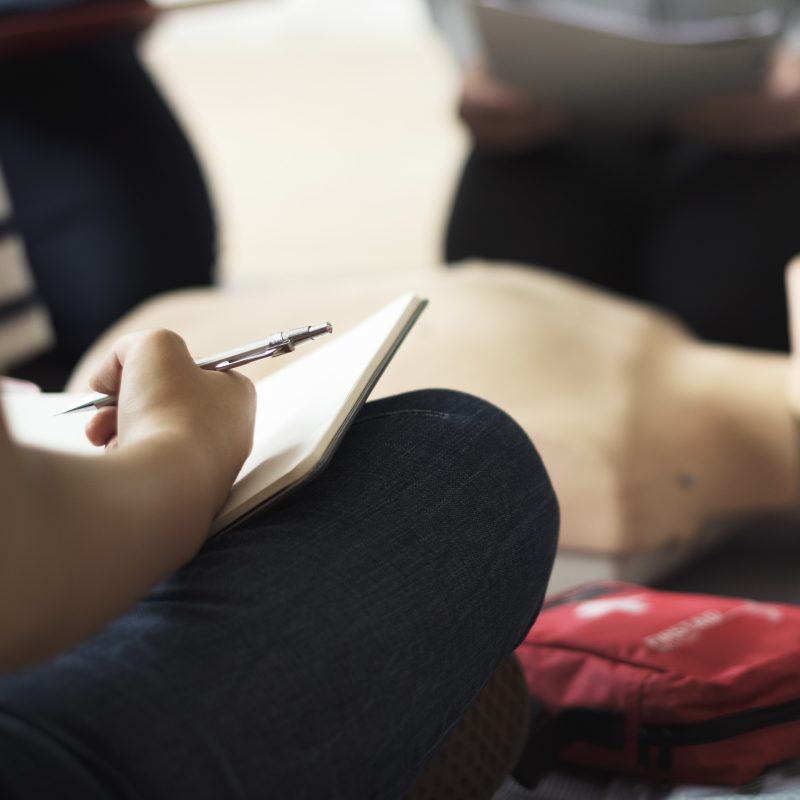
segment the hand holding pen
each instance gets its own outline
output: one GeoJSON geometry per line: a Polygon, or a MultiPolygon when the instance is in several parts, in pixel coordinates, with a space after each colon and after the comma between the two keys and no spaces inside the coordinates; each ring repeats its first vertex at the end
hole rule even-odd
{"type": "MultiPolygon", "coordinates": [[[[275,357],[293,352],[296,346],[332,332],[332,327],[330,323],[320,324],[301,327],[275,333],[265,339],[254,342],[195,361],[195,365],[205,370],[224,371],[243,366],[258,360],[275,357]]],[[[94,395],[64,409],[59,414],[65,414],[84,410],[97,409],[117,404],[116,393],[94,395]]]]}
{"type": "Polygon", "coordinates": [[[93,472],[93,502],[101,506],[111,503],[119,511],[127,505],[137,518],[145,509],[157,527],[159,519],[169,518],[168,539],[163,546],[170,562],[180,563],[190,557],[203,542],[199,531],[207,531],[210,521],[224,502],[237,475],[252,446],[255,417],[256,399],[254,383],[238,370],[220,371],[199,369],[182,338],[171,331],[161,330],[128,334],[117,340],[98,366],[90,382],[93,390],[117,397],[116,405],[105,405],[89,416],[84,432],[93,445],[106,448],[107,472],[93,472]],[[174,501],[160,490],[165,483],[175,495],[174,501]],[[159,499],[152,507],[141,508],[153,498],[159,499]],[[126,492],[126,475],[130,475],[130,485],[126,492]]]}
{"type": "MultiPolygon", "coordinates": [[[[201,361],[207,367],[198,369],[182,338],[173,332],[162,330],[127,335],[116,341],[111,350],[100,364],[91,381],[92,388],[116,399],[116,404],[103,406],[90,416],[86,428],[87,438],[95,445],[128,457],[120,463],[146,461],[164,462],[164,469],[174,469],[176,462],[185,464],[186,478],[192,485],[186,488],[203,500],[204,513],[214,512],[223,502],[251,447],[255,414],[255,389],[252,381],[231,367],[256,358],[255,348],[260,345],[262,357],[272,357],[271,349],[281,345],[269,339],[201,361]]],[[[300,341],[308,341],[313,328],[300,341]]],[[[291,352],[284,346],[277,353],[291,352]]],[[[157,471],[152,480],[160,480],[157,471]]]]}

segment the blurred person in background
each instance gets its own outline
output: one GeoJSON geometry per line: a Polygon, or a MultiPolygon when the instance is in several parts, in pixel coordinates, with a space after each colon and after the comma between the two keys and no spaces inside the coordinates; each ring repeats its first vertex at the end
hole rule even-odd
{"type": "Polygon", "coordinates": [[[137,303],[157,293],[180,287],[211,284],[217,250],[214,217],[202,171],[183,130],[137,56],[137,40],[156,12],[143,0],[0,0],[0,158],[15,215],[14,224],[21,233],[39,300],[49,312],[56,343],[42,356],[17,368],[16,373],[52,389],[61,388],[75,362],[102,331],[137,303]]]}
{"type": "MultiPolygon", "coordinates": [[[[679,316],[702,338],[745,346],[784,350],[789,346],[783,274],[786,263],[800,251],[800,223],[796,210],[800,197],[800,32],[786,14],[783,34],[759,94],[711,98],[679,114],[661,129],[643,135],[585,136],[562,109],[545,107],[515,88],[494,80],[483,63],[479,32],[464,0],[428,0],[435,18],[465,65],[458,109],[474,143],[456,190],[446,235],[445,256],[448,263],[470,258],[518,262],[550,268],[661,307],[679,316]]],[[[652,21],[689,21],[763,10],[771,0],[707,0],[688,4],[675,0],[571,0],[574,7],[588,6],[631,13],[652,21]]]]}

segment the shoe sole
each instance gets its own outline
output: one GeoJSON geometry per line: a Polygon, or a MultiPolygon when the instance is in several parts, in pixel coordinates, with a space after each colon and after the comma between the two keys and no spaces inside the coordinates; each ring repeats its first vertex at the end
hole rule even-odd
{"type": "Polygon", "coordinates": [[[444,743],[433,755],[406,796],[407,800],[491,800],[515,767],[523,749],[530,723],[530,704],[524,676],[516,656],[512,653],[503,660],[444,743]]]}

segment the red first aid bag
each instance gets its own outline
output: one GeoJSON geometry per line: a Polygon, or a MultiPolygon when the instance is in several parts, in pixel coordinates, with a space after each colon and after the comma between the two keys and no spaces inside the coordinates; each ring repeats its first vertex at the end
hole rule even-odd
{"type": "Polygon", "coordinates": [[[516,777],[530,786],[557,761],[659,780],[720,785],[742,785],[775,763],[800,758],[800,608],[739,599],[665,592],[619,582],[584,585],[548,600],[532,630],[517,651],[531,694],[541,702],[544,712],[533,725],[516,777]]]}

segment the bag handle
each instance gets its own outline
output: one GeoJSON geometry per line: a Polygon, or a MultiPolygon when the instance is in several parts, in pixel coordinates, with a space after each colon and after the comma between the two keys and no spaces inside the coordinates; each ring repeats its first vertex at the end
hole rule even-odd
{"type": "Polygon", "coordinates": [[[572,743],[583,742],[614,750],[623,750],[625,745],[625,716],[618,712],[603,711],[587,708],[571,708],[554,715],[548,715],[539,701],[533,699],[532,722],[519,760],[513,772],[514,779],[524,787],[531,789],[548,773],[554,769],[563,750],[572,743]]]}

